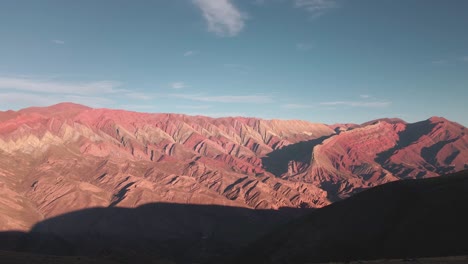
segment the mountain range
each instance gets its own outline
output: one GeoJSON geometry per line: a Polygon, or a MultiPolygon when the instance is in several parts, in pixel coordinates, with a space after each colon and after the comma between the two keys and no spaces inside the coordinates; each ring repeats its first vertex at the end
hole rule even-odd
{"type": "MultiPolygon", "coordinates": [[[[182,262],[195,259],[203,262],[216,256],[231,254],[266,235],[268,243],[252,244],[255,251],[277,257],[268,261],[248,252],[261,263],[289,263],[282,258],[291,253],[277,246],[283,243],[297,250],[296,257],[315,261],[404,256],[377,247],[373,255],[367,255],[358,250],[380,241],[373,236],[366,238],[365,228],[375,228],[373,234],[379,234],[386,225],[367,223],[376,216],[375,223],[385,222],[381,208],[398,211],[406,201],[415,208],[421,205],[413,201],[416,196],[432,203],[451,191],[444,187],[434,187],[435,198],[426,197],[429,191],[416,195],[422,187],[410,190],[411,195],[406,194],[411,179],[435,178],[468,169],[468,137],[464,126],[440,117],[434,117],[415,123],[408,123],[400,119],[386,118],[359,124],[323,124],[297,120],[269,120],[241,117],[215,118],[177,114],[144,113],[107,109],[96,109],[72,103],[63,103],[46,107],[33,107],[15,111],[0,111],[0,232],[1,230],[0,249],[67,255],[99,255],[121,248],[143,251],[151,245],[157,256],[175,258],[182,262]],[[336,238],[348,233],[348,238],[364,235],[361,248],[346,252],[346,242],[336,238]],[[330,240],[328,249],[321,248],[308,239],[304,234],[322,235],[330,240]],[[332,258],[329,249],[339,249],[342,253],[332,258]],[[370,207],[377,215],[362,218],[370,207]],[[324,253],[317,255],[303,256],[310,250],[324,253]],[[400,195],[392,202],[388,202],[392,193],[400,195]],[[270,232],[281,227],[286,231],[270,232]],[[292,237],[285,237],[284,232],[291,233],[292,237]],[[375,198],[371,192],[379,192],[375,198]]],[[[456,191],[456,176],[451,184],[445,186],[443,181],[433,181],[456,191]]],[[[417,213],[408,228],[413,230],[414,221],[423,221],[417,213]]],[[[388,238],[387,245],[402,242],[395,238],[388,238]]],[[[408,229],[391,228],[403,234],[408,229]]],[[[428,179],[418,186],[432,185],[428,179]]],[[[392,218],[391,223],[401,223],[392,218]]]]}
{"type": "Polygon", "coordinates": [[[468,136],[464,126],[439,117],[409,124],[399,119],[380,119],[361,124],[340,124],[328,125],[296,120],[267,120],[239,117],[214,118],[176,114],[154,114],[105,109],[95,109],[71,103],[63,103],[47,107],[33,107],[15,111],[0,112],[0,190],[4,195],[0,196],[0,230],[27,230],[40,220],[77,210],[94,207],[136,207],[148,203],[157,202],[230,206],[256,209],[303,208],[319,208],[369,188],[395,180],[435,177],[441,174],[459,171],[468,168],[468,136]]]}

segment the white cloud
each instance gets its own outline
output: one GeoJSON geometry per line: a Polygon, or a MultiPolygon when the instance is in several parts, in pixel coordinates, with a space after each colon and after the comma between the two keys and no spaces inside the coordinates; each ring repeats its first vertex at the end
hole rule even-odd
{"type": "Polygon", "coordinates": [[[0,93],[0,100],[3,102],[1,107],[3,108],[5,103],[10,107],[13,106],[25,107],[30,106],[42,106],[51,105],[55,103],[54,99],[48,96],[42,96],[35,94],[21,93],[15,92],[12,92],[8,93],[0,93]]]}
{"type": "Polygon", "coordinates": [[[57,103],[70,101],[73,102],[93,107],[103,107],[107,106],[108,107],[113,106],[115,105],[115,101],[111,99],[104,97],[94,97],[75,95],[57,95],[53,97],[57,102],[57,103]]]}
{"type": "Polygon", "coordinates": [[[296,49],[300,51],[306,51],[310,50],[313,46],[311,44],[305,43],[299,43],[297,44],[296,45],[296,49]]]}
{"type": "Polygon", "coordinates": [[[272,96],[267,95],[232,95],[210,96],[197,95],[177,94],[171,94],[170,97],[205,102],[231,103],[268,103],[273,102],[272,96]]]}
{"type": "Polygon", "coordinates": [[[365,101],[334,101],[332,102],[323,102],[319,103],[320,105],[327,106],[339,106],[339,105],[355,107],[367,107],[374,108],[385,107],[389,106],[392,102],[384,101],[371,101],[373,102],[365,101]]]}
{"type": "Polygon", "coordinates": [[[185,57],[191,56],[196,54],[198,52],[191,50],[186,51],[183,55],[185,57]]]}
{"type": "Polygon", "coordinates": [[[289,109],[305,109],[314,108],[315,106],[308,104],[285,104],[281,106],[282,108],[289,109]]]}
{"type": "Polygon", "coordinates": [[[0,90],[14,90],[34,92],[45,93],[79,94],[88,95],[88,94],[107,93],[115,93],[125,91],[121,89],[116,88],[121,85],[119,82],[109,81],[83,82],[61,82],[46,80],[42,80],[20,77],[0,77],[0,90]]]}
{"type": "Polygon", "coordinates": [[[331,9],[339,7],[338,3],[334,0],[294,0],[294,6],[297,8],[302,8],[308,11],[314,16],[320,16],[325,11],[329,9],[331,9]]]}
{"type": "Polygon", "coordinates": [[[185,88],[190,86],[187,85],[183,82],[172,82],[174,83],[170,83],[170,87],[174,89],[180,89],[185,88]]]}
{"type": "Polygon", "coordinates": [[[235,36],[241,32],[245,26],[246,15],[241,13],[232,3],[230,0],[193,0],[194,4],[200,8],[202,12],[203,16],[207,23],[208,31],[212,32],[220,36],[226,36],[231,37],[235,36]]]}
{"type": "Polygon", "coordinates": [[[56,44],[61,45],[65,44],[65,41],[57,39],[55,39],[51,41],[56,44]]]}
{"type": "Polygon", "coordinates": [[[367,94],[363,94],[361,95],[360,96],[360,97],[366,99],[371,97],[371,96],[367,94]]]}

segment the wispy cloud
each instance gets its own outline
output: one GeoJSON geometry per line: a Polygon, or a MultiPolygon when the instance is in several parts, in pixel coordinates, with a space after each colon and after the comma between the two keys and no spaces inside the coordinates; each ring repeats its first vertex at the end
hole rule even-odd
{"type": "Polygon", "coordinates": [[[326,11],[330,9],[338,8],[339,7],[338,3],[334,0],[294,0],[294,6],[297,8],[302,8],[306,10],[312,14],[314,16],[319,16],[323,14],[326,11]]]}
{"type": "Polygon", "coordinates": [[[189,87],[188,85],[183,82],[172,82],[171,84],[170,82],[170,87],[174,89],[180,89],[184,88],[189,87]]]}
{"type": "Polygon", "coordinates": [[[73,102],[89,106],[96,107],[102,107],[114,105],[116,103],[112,100],[107,98],[89,96],[71,95],[59,95],[53,94],[46,96],[39,94],[26,93],[18,92],[0,92],[0,101],[4,102],[0,107],[5,108],[12,108],[16,109],[33,106],[46,106],[55,104],[63,102],[73,102]]]}
{"type": "Polygon", "coordinates": [[[239,11],[233,4],[230,0],[193,0],[194,4],[200,8],[202,12],[203,16],[207,23],[208,31],[212,32],[220,36],[224,36],[231,37],[235,36],[241,32],[245,26],[245,21],[247,16],[239,11]]]}
{"type": "Polygon", "coordinates": [[[194,55],[198,52],[193,50],[189,50],[185,52],[184,52],[183,56],[186,57],[194,55]]]}
{"type": "Polygon", "coordinates": [[[431,61],[432,64],[439,65],[450,64],[460,62],[468,62],[468,56],[461,56],[457,58],[446,59],[442,59],[436,60],[431,61]]]}
{"type": "Polygon", "coordinates": [[[392,103],[388,101],[334,101],[332,102],[323,102],[319,103],[320,105],[327,106],[336,106],[343,105],[341,106],[360,107],[378,108],[381,107],[387,107],[392,103]]]}
{"type": "Polygon", "coordinates": [[[144,110],[142,111],[155,110],[157,107],[155,105],[145,104],[125,104],[123,105],[119,105],[118,107],[123,109],[127,109],[135,111],[139,111],[144,110]]]}
{"type": "Polygon", "coordinates": [[[47,80],[43,80],[21,77],[0,77],[0,90],[10,90],[25,91],[43,93],[80,94],[84,95],[102,93],[113,93],[125,91],[121,89],[116,89],[121,85],[119,82],[109,81],[83,82],[62,82],[47,80]]]}
{"type": "Polygon", "coordinates": [[[57,39],[53,39],[52,42],[56,44],[61,45],[65,44],[65,41],[63,40],[57,39]]]}
{"type": "Polygon", "coordinates": [[[361,94],[360,97],[364,99],[370,98],[371,96],[367,94],[361,94]]]}
{"type": "Polygon", "coordinates": [[[208,109],[212,107],[213,106],[207,105],[177,105],[176,108],[183,109],[208,109]]]}
{"type": "Polygon", "coordinates": [[[309,104],[285,104],[281,106],[282,108],[289,109],[308,109],[313,108],[316,106],[309,104]]]}
{"type": "Polygon", "coordinates": [[[127,92],[129,93],[125,93],[125,97],[132,98],[130,99],[145,100],[149,100],[153,98],[153,96],[145,93],[137,92],[127,92]]]}
{"type": "Polygon", "coordinates": [[[446,64],[447,62],[447,60],[435,60],[430,62],[433,64],[440,65],[442,64],[446,64]]]}
{"type": "Polygon", "coordinates": [[[296,49],[300,51],[307,51],[311,49],[312,49],[313,45],[312,47],[312,44],[306,43],[297,43],[296,45],[296,49]]]}
{"type": "Polygon", "coordinates": [[[247,74],[252,71],[252,67],[251,67],[247,65],[238,64],[232,63],[226,63],[222,66],[228,69],[230,69],[238,73],[245,74],[247,74]]]}
{"type": "Polygon", "coordinates": [[[230,95],[210,96],[198,95],[190,94],[192,95],[186,94],[171,94],[170,97],[183,99],[195,101],[206,102],[229,103],[269,103],[273,102],[273,98],[268,95],[230,95]]]}

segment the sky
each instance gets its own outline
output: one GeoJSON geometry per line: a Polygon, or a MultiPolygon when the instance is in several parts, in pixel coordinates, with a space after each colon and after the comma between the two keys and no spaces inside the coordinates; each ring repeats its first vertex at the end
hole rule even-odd
{"type": "Polygon", "coordinates": [[[269,119],[298,119],[324,123],[361,123],[382,117],[397,117],[413,123],[434,116],[441,116],[468,126],[468,0],[439,1],[427,0],[180,0],[163,1],[137,0],[0,0],[0,110],[16,110],[31,106],[46,106],[61,102],[74,102],[94,107],[116,108],[142,112],[165,112],[213,116],[245,116],[269,119]]]}

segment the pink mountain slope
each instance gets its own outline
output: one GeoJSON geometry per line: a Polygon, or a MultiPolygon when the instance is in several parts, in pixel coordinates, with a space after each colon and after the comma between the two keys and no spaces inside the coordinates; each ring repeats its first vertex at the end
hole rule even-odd
{"type": "Polygon", "coordinates": [[[331,126],[294,120],[265,120],[253,118],[214,118],[173,114],[153,114],[104,109],[96,109],[69,103],[63,103],[54,106],[29,108],[18,111],[0,112],[0,218],[0,230],[26,230],[39,220],[84,208],[113,206],[132,207],[154,202],[193,204],[211,204],[262,209],[276,209],[282,207],[310,207],[317,208],[366,188],[402,178],[430,177],[463,169],[468,162],[468,141],[464,127],[447,120],[435,118],[415,124],[386,120],[360,125],[331,126]]]}
{"type": "Polygon", "coordinates": [[[328,191],[332,200],[344,198],[365,188],[376,186],[391,181],[408,178],[421,178],[432,177],[449,172],[455,172],[468,168],[468,138],[465,127],[442,118],[435,118],[411,124],[396,120],[382,120],[371,122],[330,137],[321,144],[314,147],[310,165],[308,171],[291,177],[298,181],[312,183],[317,186],[328,191]]]}

